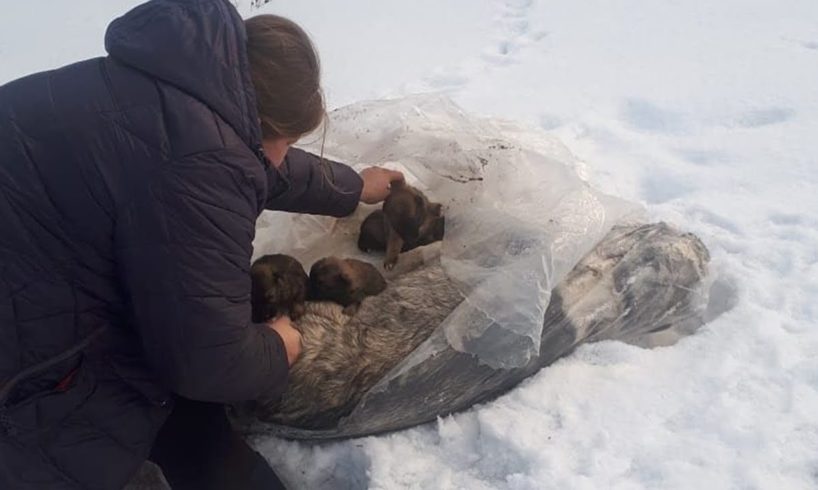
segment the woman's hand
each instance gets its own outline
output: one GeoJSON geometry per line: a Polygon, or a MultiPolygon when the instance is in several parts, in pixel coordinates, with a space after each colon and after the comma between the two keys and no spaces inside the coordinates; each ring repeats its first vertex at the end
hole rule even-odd
{"type": "Polygon", "coordinates": [[[360,201],[369,204],[376,204],[385,200],[389,193],[393,182],[404,182],[404,177],[401,172],[377,167],[370,167],[361,171],[359,174],[363,180],[363,189],[361,194],[360,201]]]}
{"type": "Polygon", "coordinates": [[[267,323],[269,327],[277,332],[282,339],[284,344],[287,356],[288,364],[291,368],[300,355],[302,347],[302,337],[299,331],[292,327],[290,316],[282,315],[267,323]]]}

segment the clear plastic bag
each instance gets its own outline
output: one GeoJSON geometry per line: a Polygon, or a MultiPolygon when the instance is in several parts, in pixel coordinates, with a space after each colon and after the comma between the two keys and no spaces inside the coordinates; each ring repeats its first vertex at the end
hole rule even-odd
{"type": "MultiPolygon", "coordinates": [[[[313,440],[359,437],[414,426],[492,399],[586,342],[613,339],[644,346],[667,345],[702,325],[711,281],[708,271],[709,253],[699,238],[662,223],[645,224],[641,207],[595,191],[579,176],[583,167],[559,142],[540,131],[512,123],[469,116],[444,97],[420,96],[397,100],[360,103],[333,112],[325,146],[326,156],[359,166],[380,165],[403,170],[408,181],[445,206],[446,233],[443,241],[403,254],[387,291],[365,303],[356,317],[339,319],[335,328],[389,328],[387,341],[362,351],[350,344],[351,357],[340,365],[309,365],[289,387],[281,406],[273,404],[250,416],[233,419],[246,434],[313,440]],[[372,384],[301,390],[298,395],[287,396],[295,386],[316,386],[314,376],[353,379],[371,366],[370,352],[382,356],[399,351],[372,384]],[[423,331],[425,336],[406,342],[403,334],[423,331]]],[[[355,257],[380,266],[383,256],[359,253],[356,246],[359,225],[375,206],[361,206],[351,218],[339,219],[267,212],[259,221],[256,254],[279,252],[294,255],[306,266],[327,255],[355,257]]],[[[320,153],[320,141],[307,148],[320,153]]]]}
{"type": "MultiPolygon", "coordinates": [[[[466,298],[436,330],[453,349],[474,355],[489,367],[508,368],[525,365],[538,352],[544,317],[552,289],[597,242],[618,222],[636,217],[641,211],[638,206],[593,190],[577,175],[578,161],[555,139],[513,123],[469,116],[444,96],[416,96],[405,99],[359,103],[333,112],[323,148],[325,156],[363,168],[374,164],[404,171],[408,182],[424,191],[432,201],[445,204],[446,231],[440,260],[448,276],[456,283],[466,298]],[[502,329],[502,342],[480,340],[488,329],[502,329]]],[[[255,246],[257,255],[274,252],[291,254],[308,266],[322,257],[333,255],[363,259],[379,265],[383,257],[363,255],[356,247],[359,224],[375,207],[362,205],[352,217],[342,219],[268,212],[260,218],[255,246]]],[[[321,141],[315,141],[306,148],[320,154],[321,141]]]]}

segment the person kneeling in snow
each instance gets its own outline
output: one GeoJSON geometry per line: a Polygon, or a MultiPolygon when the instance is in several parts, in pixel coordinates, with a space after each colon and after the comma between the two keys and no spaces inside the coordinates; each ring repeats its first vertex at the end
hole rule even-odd
{"type": "Polygon", "coordinates": [[[289,368],[300,352],[300,336],[285,317],[266,325],[251,323],[249,272],[256,218],[263,209],[343,216],[351,213],[360,201],[375,203],[385,199],[391,182],[402,180],[402,174],[372,167],[361,172],[290,147],[301,136],[317,128],[326,116],[319,80],[318,60],[308,36],[294,23],[272,15],[243,20],[226,0],[154,0],[138,7],[110,24],[105,40],[108,56],[25,77],[0,87],[0,295],[0,489],[116,489],[124,486],[146,458],[159,464],[173,489],[241,488],[246,490],[284,487],[270,467],[231,429],[221,405],[283,392],[289,368]]]}

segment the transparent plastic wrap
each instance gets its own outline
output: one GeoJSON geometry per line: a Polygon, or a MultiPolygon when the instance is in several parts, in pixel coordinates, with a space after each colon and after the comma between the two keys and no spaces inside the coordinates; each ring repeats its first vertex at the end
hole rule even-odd
{"type": "MultiPolygon", "coordinates": [[[[698,325],[706,297],[707,250],[698,239],[661,224],[643,225],[641,207],[596,191],[578,176],[581,165],[556,139],[519,125],[466,115],[448,99],[435,95],[362,103],[332,112],[324,149],[325,156],[360,166],[380,165],[403,170],[409,183],[423,190],[431,200],[445,204],[446,230],[443,242],[402,254],[396,271],[386,274],[391,286],[378,297],[365,301],[361,311],[352,319],[337,317],[340,329],[375,328],[386,340],[378,347],[352,355],[341,370],[356,370],[355,363],[376,351],[384,371],[370,384],[323,386],[312,392],[287,390],[282,404],[270,404],[261,422],[244,418],[240,422],[248,433],[268,433],[302,439],[351,437],[411,426],[497,396],[586,340],[617,339],[649,346],[651,334],[698,325]],[[331,407],[322,390],[358,390],[342,394],[346,400],[331,407]],[[423,332],[406,338],[406,329],[423,332]]],[[[361,206],[352,217],[341,219],[267,212],[259,220],[255,254],[288,253],[307,266],[328,255],[359,258],[380,266],[383,256],[362,254],[356,247],[359,224],[375,207],[361,206]]],[[[296,384],[318,372],[316,366],[300,366],[291,374],[296,384]]],[[[361,379],[361,373],[342,373],[324,372],[325,379],[361,379]]],[[[306,321],[320,324],[319,312],[309,309],[306,321]]],[[[310,150],[320,152],[321,142],[314,142],[310,150]]],[[[322,348],[307,341],[307,350],[322,348]]]]}
{"type": "MultiPolygon", "coordinates": [[[[492,367],[512,367],[524,365],[538,349],[543,317],[552,289],[613,225],[628,215],[633,219],[640,210],[637,206],[595,191],[579,178],[575,169],[576,160],[557,141],[540,133],[537,144],[527,144],[528,130],[508,123],[468,116],[449,100],[438,96],[421,96],[398,100],[361,103],[333,112],[323,149],[326,156],[359,166],[379,165],[402,170],[410,183],[424,191],[434,201],[444,203],[447,226],[440,259],[449,277],[458,284],[466,299],[440,327],[453,348],[475,355],[492,367]],[[486,345],[477,340],[491,326],[507,330],[506,342],[486,345]]],[[[281,214],[261,218],[256,253],[290,253],[308,266],[320,258],[331,255],[360,258],[378,264],[382,257],[361,254],[355,247],[361,220],[376,207],[362,206],[353,217],[342,219],[281,214]]],[[[321,152],[320,143],[316,141],[312,151],[321,152]]]]}

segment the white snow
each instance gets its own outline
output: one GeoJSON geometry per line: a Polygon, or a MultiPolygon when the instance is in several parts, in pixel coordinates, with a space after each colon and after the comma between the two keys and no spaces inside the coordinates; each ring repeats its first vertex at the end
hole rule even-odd
{"type": "MultiPolygon", "coordinates": [[[[648,350],[613,342],[585,346],[496,401],[430,425],[390,435],[316,446],[273,440],[261,441],[258,446],[294,488],[466,488],[470,489],[611,488],[815,488],[818,484],[818,119],[818,4],[813,0],[663,0],[543,0],[295,1],[274,0],[259,11],[288,14],[312,33],[324,60],[326,89],[332,108],[358,100],[430,91],[443,91],[470,112],[522,120],[560,138],[584,163],[583,174],[597,189],[645,204],[652,218],[668,220],[701,236],[709,246],[718,275],[717,298],[730,310],[675,346],[648,350]]],[[[121,0],[66,0],[52,2],[5,2],[0,8],[0,82],[102,52],[102,34],[108,20],[137,2],[121,0]]],[[[253,13],[249,0],[237,0],[244,14],[253,13]]]]}

